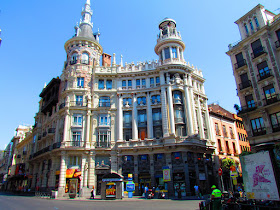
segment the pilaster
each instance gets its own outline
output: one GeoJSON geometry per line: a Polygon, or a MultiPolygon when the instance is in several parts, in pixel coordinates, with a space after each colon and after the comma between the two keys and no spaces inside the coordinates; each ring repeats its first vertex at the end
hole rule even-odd
{"type": "Polygon", "coordinates": [[[146,112],[147,118],[147,127],[148,139],[153,139],[153,125],[152,112],[151,101],[150,94],[151,93],[147,92],[147,114],[146,112]]]}
{"type": "Polygon", "coordinates": [[[138,140],[138,134],[137,119],[137,103],[136,94],[133,94],[132,102],[133,104],[132,119],[132,139],[134,140],[138,140]]]}
{"type": "Polygon", "coordinates": [[[66,179],[66,160],[67,158],[66,151],[62,151],[61,154],[60,172],[59,181],[58,195],[59,197],[63,197],[65,193],[66,179]]]}

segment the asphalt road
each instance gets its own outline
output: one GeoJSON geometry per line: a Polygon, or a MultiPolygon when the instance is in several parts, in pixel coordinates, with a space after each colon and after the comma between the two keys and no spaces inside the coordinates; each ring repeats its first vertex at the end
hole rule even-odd
{"type": "Polygon", "coordinates": [[[35,197],[21,196],[9,195],[1,193],[0,196],[0,209],[3,210],[66,210],[73,210],[71,209],[80,210],[88,209],[95,210],[135,210],[139,209],[150,210],[157,210],[155,209],[164,210],[178,210],[182,209],[187,210],[194,210],[199,209],[199,200],[168,200],[154,199],[150,200],[138,199],[134,199],[131,201],[127,199],[121,200],[106,201],[102,200],[88,200],[84,201],[74,200],[58,200],[44,199],[35,197]]]}

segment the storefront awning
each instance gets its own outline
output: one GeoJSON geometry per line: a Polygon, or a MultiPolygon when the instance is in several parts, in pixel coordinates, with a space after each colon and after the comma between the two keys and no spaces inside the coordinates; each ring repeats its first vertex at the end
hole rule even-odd
{"type": "Polygon", "coordinates": [[[72,178],[75,172],[75,169],[67,169],[66,172],[66,178],[72,178]]]}

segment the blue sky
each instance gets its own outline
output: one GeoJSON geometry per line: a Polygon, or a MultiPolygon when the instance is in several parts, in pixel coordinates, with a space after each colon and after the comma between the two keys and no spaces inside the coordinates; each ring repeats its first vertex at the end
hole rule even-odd
{"type": "MultiPolygon", "coordinates": [[[[182,38],[186,45],[186,49],[184,53],[185,60],[202,70],[206,80],[205,89],[209,99],[208,103],[216,102],[230,111],[234,112],[233,104],[240,102],[236,95],[236,87],[229,58],[225,53],[228,49],[228,44],[238,41],[240,37],[237,26],[234,22],[259,3],[265,6],[265,8],[275,13],[279,13],[279,0],[267,0],[255,1],[237,0],[233,1],[221,0],[148,0],[135,1],[131,0],[91,0],[91,5],[93,12],[93,18],[94,32],[99,28],[101,34],[100,41],[105,53],[111,54],[116,53],[118,64],[122,53],[124,62],[148,61],[158,59],[154,52],[158,31],[158,23],[166,17],[174,19],[177,23],[177,29],[181,32],[182,38]]],[[[53,78],[61,75],[63,64],[66,58],[66,54],[64,50],[64,43],[74,35],[74,27],[81,17],[81,12],[86,0],[50,0],[46,1],[30,0],[26,1],[16,0],[2,0],[0,6],[0,24],[2,43],[0,50],[0,93],[1,99],[0,108],[1,116],[0,129],[1,133],[0,140],[0,149],[4,149],[5,145],[13,138],[15,128],[20,124],[33,126],[35,113],[38,112],[39,95],[45,83],[47,83],[53,78]]]]}

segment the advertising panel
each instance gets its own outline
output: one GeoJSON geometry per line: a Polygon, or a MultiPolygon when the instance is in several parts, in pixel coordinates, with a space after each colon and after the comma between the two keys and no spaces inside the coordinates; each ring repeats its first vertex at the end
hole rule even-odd
{"type": "Polygon", "coordinates": [[[257,153],[240,157],[242,169],[242,173],[245,191],[248,199],[272,200],[279,200],[279,196],[276,183],[269,152],[267,151],[257,153]]]}
{"type": "Polygon", "coordinates": [[[116,196],[116,183],[112,182],[108,182],[107,184],[106,182],[106,197],[109,198],[115,198],[116,196]]]}
{"type": "Polygon", "coordinates": [[[171,181],[170,171],[169,167],[163,167],[163,180],[164,182],[171,181]]]}

